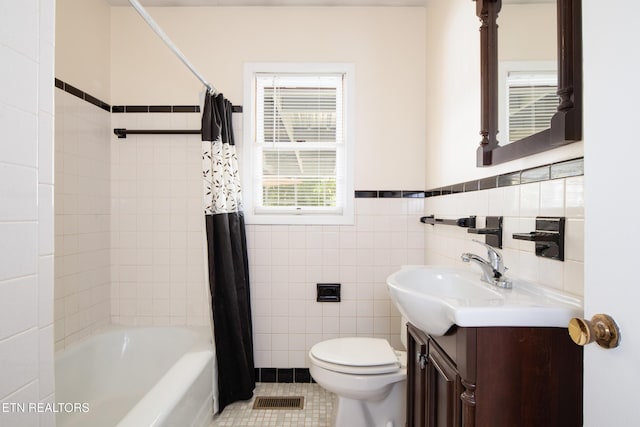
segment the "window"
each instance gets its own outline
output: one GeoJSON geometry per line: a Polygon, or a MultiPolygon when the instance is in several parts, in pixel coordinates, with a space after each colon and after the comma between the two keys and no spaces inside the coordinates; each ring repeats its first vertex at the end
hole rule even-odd
{"type": "Polygon", "coordinates": [[[244,140],[243,160],[245,214],[249,223],[294,224],[345,224],[353,222],[353,189],[350,164],[352,132],[348,127],[351,122],[348,107],[352,101],[351,90],[352,66],[334,65],[251,64],[246,67],[245,78],[248,85],[245,92],[250,98],[245,100],[245,105],[249,106],[245,120],[245,129],[249,129],[244,140]]]}
{"type": "Polygon", "coordinates": [[[523,63],[508,63],[501,67],[501,95],[500,106],[502,110],[499,128],[508,136],[508,142],[513,142],[549,128],[552,116],[556,113],[559,102],[559,98],[557,94],[557,73],[555,69],[555,64],[521,62],[523,63]]]}

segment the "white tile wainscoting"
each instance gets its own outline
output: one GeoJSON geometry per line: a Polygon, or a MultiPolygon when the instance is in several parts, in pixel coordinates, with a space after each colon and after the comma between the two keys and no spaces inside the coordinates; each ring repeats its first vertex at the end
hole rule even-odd
{"type": "Polygon", "coordinates": [[[388,339],[394,347],[400,348],[400,315],[390,300],[386,286],[386,277],[405,264],[424,264],[424,225],[419,222],[425,198],[356,198],[356,223],[351,226],[308,226],[252,225],[248,227],[248,235],[254,331],[254,348],[257,367],[308,367],[307,353],[312,346],[319,341],[342,336],[374,336],[388,339]],[[341,283],[341,302],[316,302],[316,283],[341,283]]]}
{"type": "MultiPolygon", "coordinates": [[[[204,254],[205,234],[202,201],[201,142],[198,135],[131,135],[123,140],[111,134],[111,320],[116,324],[139,325],[209,325],[209,307],[204,254]]],[[[198,129],[200,125],[200,114],[188,113],[113,113],[111,128],[148,129],[198,129]]]]}
{"type": "Polygon", "coordinates": [[[54,251],[54,178],[53,173],[54,105],[53,101],[54,45],[54,3],[46,1],[14,1],[2,3],[0,17],[0,124],[3,134],[0,150],[0,407],[0,426],[55,426],[54,414],[20,411],[10,405],[20,402],[54,403],[54,375],[53,360],[54,344],[53,313],[54,251]]]}
{"type": "MultiPolygon", "coordinates": [[[[452,218],[478,215],[478,228],[483,227],[486,216],[503,216],[503,249],[504,263],[509,269],[506,275],[536,282],[579,295],[583,295],[584,271],[584,224],[583,175],[476,191],[425,198],[425,215],[434,214],[438,217],[452,218]],[[565,262],[535,256],[535,243],[513,239],[511,234],[535,231],[535,216],[566,216],[565,233],[565,262]]],[[[430,264],[461,265],[460,256],[463,252],[473,252],[485,257],[485,249],[470,240],[475,239],[483,240],[483,236],[469,233],[463,228],[440,225],[429,225],[425,227],[426,240],[425,261],[430,264]]]]}
{"type": "Polygon", "coordinates": [[[110,322],[110,154],[109,149],[110,113],[57,87],[55,91],[56,108],[55,131],[55,283],[55,338],[57,350],[92,333],[110,322]]]}
{"type": "MultiPolygon", "coordinates": [[[[457,264],[462,251],[474,251],[482,254],[483,249],[471,242],[473,235],[458,227],[425,225],[419,222],[420,215],[431,214],[450,218],[477,215],[481,226],[487,215],[504,215],[504,255],[511,274],[582,295],[583,241],[583,176],[564,178],[470,192],[422,198],[401,198],[394,192],[366,192],[357,192],[355,223],[347,226],[247,225],[247,235],[250,267],[256,367],[261,368],[308,368],[307,351],[318,341],[341,336],[376,336],[389,339],[393,346],[400,347],[400,316],[388,297],[385,278],[404,264],[457,264]],[[565,263],[537,258],[532,243],[512,240],[511,233],[532,231],[536,215],[567,216],[567,246],[565,263]],[[342,283],[342,299],[340,303],[316,302],[316,283],[342,283]]],[[[131,135],[123,140],[111,135],[110,196],[111,319],[115,323],[146,325],[187,324],[206,324],[208,320],[208,297],[204,259],[204,226],[201,201],[200,142],[197,135],[131,135]]],[[[111,127],[135,129],[198,129],[201,115],[192,113],[142,113],[112,113],[111,127]]]]}

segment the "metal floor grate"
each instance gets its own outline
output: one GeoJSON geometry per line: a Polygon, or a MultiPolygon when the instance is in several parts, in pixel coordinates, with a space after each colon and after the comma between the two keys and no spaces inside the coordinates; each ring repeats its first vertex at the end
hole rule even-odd
{"type": "Polygon", "coordinates": [[[257,396],[254,402],[253,409],[304,409],[304,396],[287,396],[283,397],[267,396],[257,396]]]}

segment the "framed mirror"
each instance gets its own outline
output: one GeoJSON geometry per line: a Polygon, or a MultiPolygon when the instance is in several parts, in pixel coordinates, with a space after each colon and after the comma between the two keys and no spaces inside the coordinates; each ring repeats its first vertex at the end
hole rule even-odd
{"type": "MultiPolygon", "coordinates": [[[[525,25],[505,21],[505,39],[499,32],[499,16],[503,7],[503,0],[476,0],[476,12],[481,22],[480,31],[481,53],[481,141],[477,151],[477,166],[481,167],[494,165],[517,159],[580,140],[582,136],[582,48],[581,25],[581,0],[554,0],[550,17],[548,4],[525,12],[530,30],[524,30],[525,25]],[[525,38],[506,31],[510,27],[518,27],[529,36],[525,38]],[[519,57],[513,62],[504,51],[518,52],[519,57]],[[514,103],[510,111],[506,104],[509,93],[514,103]],[[523,114],[535,109],[537,117],[529,115],[524,121],[523,114]],[[553,48],[549,49],[549,37],[556,47],[554,56],[553,48]],[[531,50],[535,51],[530,58],[524,54],[531,50]],[[504,45],[503,51],[498,50],[500,43],[504,45]],[[551,33],[555,30],[555,42],[551,33]],[[506,58],[500,59],[501,52],[506,58]]],[[[512,0],[504,2],[504,16],[516,15],[514,7],[529,3],[541,3],[541,0],[512,0]]]]}

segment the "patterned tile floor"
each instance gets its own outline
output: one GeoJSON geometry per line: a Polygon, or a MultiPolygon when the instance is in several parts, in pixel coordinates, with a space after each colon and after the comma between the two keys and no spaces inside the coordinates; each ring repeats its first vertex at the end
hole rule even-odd
{"type": "Polygon", "coordinates": [[[255,390],[253,399],[245,402],[237,402],[226,407],[222,413],[214,417],[211,427],[330,427],[336,400],[335,395],[323,389],[317,384],[291,383],[258,383],[255,390]],[[255,396],[304,396],[304,409],[286,410],[282,409],[274,410],[252,410],[255,396]]]}

